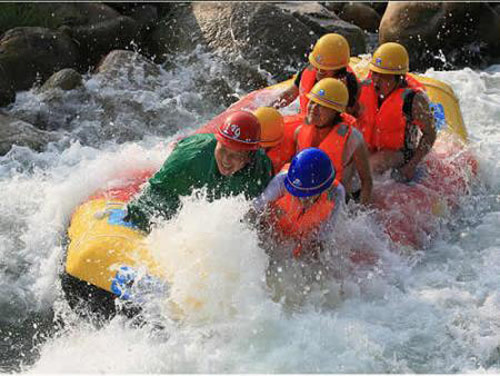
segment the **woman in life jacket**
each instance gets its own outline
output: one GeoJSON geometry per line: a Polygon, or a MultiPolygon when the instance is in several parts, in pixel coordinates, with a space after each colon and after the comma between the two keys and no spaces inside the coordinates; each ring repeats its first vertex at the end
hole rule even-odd
{"type": "Polygon", "coordinates": [[[360,84],[355,74],[349,66],[350,54],[350,47],[348,41],[341,34],[329,33],[321,37],[316,43],[312,51],[309,55],[309,65],[299,71],[292,85],[285,90],[276,100],[273,105],[276,108],[282,108],[287,106],[291,103],[299,96],[300,104],[300,112],[304,117],[307,112],[307,106],[309,101],[308,94],[316,83],[327,77],[339,79],[345,84],[349,92],[349,100],[347,105],[346,112],[353,116],[357,117],[358,107],[357,102],[360,84]]]}
{"type": "Polygon", "coordinates": [[[437,134],[434,123],[434,118],[430,106],[430,101],[424,89],[423,85],[408,75],[409,65],[409,58],[406,49],[398,43],[389,42],[381,45],[374,53],[370,63],[370,73],[367,80],[362,83],[359,101],[360,109],[357,125],[362,133],[371,153],[370,162],[373,173],[379,174],[391,168],[401,180],[410,181],[414,176],[416,167],[419,163],[431,149],[435,141],[437,134]]]}
{"type": "Polygon", "coordinates": [[[272,236],[280,245],[290,245],[293,257],[298,257],[305,255],[317,257],[322,247],[322,243],[331,235],[339,214],[345,202],[345,191],[341,183],[336,180],[336,172],[327,154],[318,148],[308,148],[297,154],[293,159],[290,165],[285,167],[279,174],[275,176],[263,193],[253,203],[253,215],[260,214],[260,226],[269,229],[272,236]]]}
{"type": "Polygon", "coordinates": [[[303,123],[297,129],[295,133],[296,150],[300,151],[309,147],[316,147],[327,153],[337,173],[337,178],[344,186],[349,195],[356,196],[352,193],[359,191],[359,202],[365,205],[371,203],[372,179],[369,163],[369,155],[368,150],[361,134],[354,126],[356,121],[353,117],[344,112],[348,101],[348,91],[345,85],[339,80],[331,78],[326,78],[316,83],[308,95],[309,100],[308,111],[303,123]]]}

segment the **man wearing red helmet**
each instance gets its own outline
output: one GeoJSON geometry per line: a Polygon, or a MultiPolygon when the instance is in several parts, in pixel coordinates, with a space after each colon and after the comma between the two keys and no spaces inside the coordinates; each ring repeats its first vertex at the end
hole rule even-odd
{"type": "Polygon", "coordinates": [[[218,128],[216,134],[195,134],[180,141],[165,162],[161,169],[150,179],[147,185],[136,199],[128,204],[128,220],[147,232],[150,228],[151,220],[156,217],[169,218],[180,208],[180,196],[190,195],[194,189],[207,188],[207,200],[215,200],[224,196],[231,196],[243,193],[247,199],[255,198],[262,192],[272,178],[272,163],[260,148],[260,125],[258,119],[251,113],[247,111],[233,111],[218,128]]]}

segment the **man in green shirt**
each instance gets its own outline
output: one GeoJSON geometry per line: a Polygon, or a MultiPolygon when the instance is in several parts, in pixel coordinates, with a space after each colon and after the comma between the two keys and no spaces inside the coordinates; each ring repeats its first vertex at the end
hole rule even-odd
{"type": "Polygon", "coordinates": [[[188,196],[196,189],[207,188],[207,199],[211,201],[226,196],[233,196],[243,193],[247,199],[252,199],[258,196],[266,187],[272,177],[272,164],[260,146],[260,125],[258,120],[251,112],[239,110],[230,114],[218,129],[216,134],[196,134],[181,140],[161,168],[150,180],[139,196],[129,203],[127,208],[128,212],[127,219],[145,231],[149,231],[152,219],[156,217],[170,218],[176,213],[180,206],[180,196],[188,196]]]}

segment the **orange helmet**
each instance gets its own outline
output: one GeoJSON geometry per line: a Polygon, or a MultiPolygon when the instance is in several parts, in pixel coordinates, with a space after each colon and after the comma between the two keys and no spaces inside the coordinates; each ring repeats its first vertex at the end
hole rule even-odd
{"type": "Polygon", "coordinates": [[[283,117],[279,111],[273,108],[269,107],[259,107],[254,113],[258,119],[260,123],[261,127],[261,146],[265,148],[275,146],[281,142],[283,138],[284,128],[284,122],[283,117]]]}

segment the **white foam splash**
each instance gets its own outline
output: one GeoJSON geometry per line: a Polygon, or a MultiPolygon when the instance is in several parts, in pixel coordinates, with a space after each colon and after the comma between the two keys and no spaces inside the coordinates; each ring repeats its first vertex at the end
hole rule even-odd
{"type": "Polygon", "coordinates": [[[224,321],[236,316],[249,314],[254,308],[267,299],[265,288],[265,272],[268,262],[265,252],[258,246],[257,234],[253,232],[240,220],[249,206],[242,198],[234,199],[224,198],[211,203],[196,198],[195,194],[183,200],[183,208],[173,220],[167,222],[160,228],[152,232],[148,239],[150,250],[165,270],[170,286],[169,303],[173,304],[177,312],[184,320],[195,323],[206,321],[224,321]]]}

